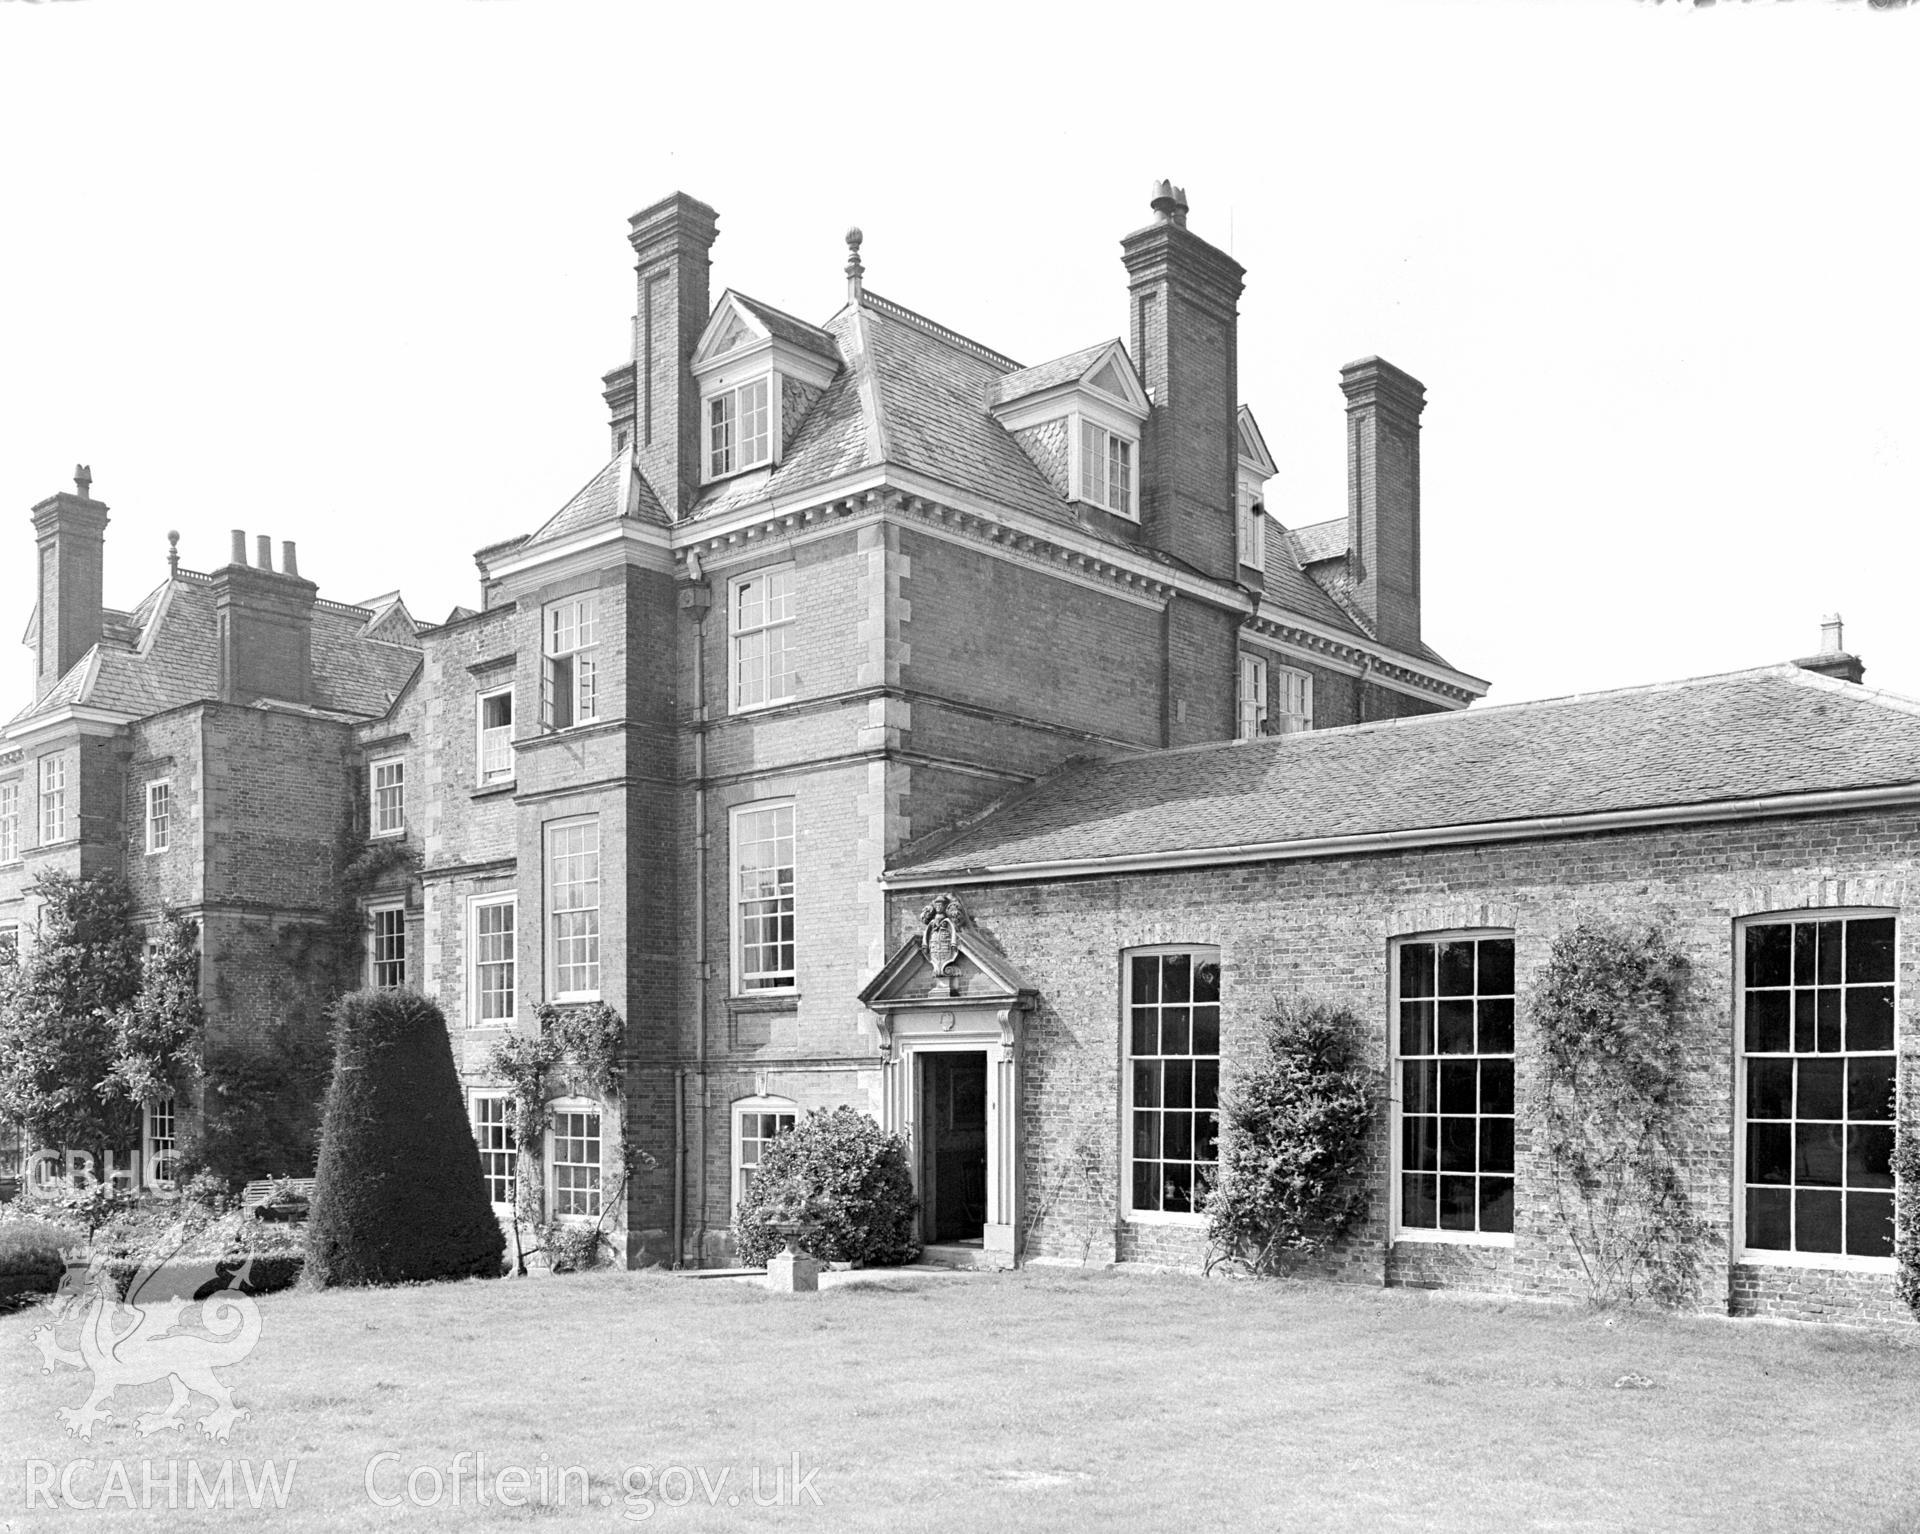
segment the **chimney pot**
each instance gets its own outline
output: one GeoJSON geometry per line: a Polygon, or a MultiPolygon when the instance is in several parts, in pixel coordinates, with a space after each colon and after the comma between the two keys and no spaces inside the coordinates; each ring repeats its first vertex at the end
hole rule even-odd
{"type": "Polygon", "coordinates": [[[232,529],[231,534],[231,563],[237,565],[247,565],[246,546],[246,532],[241,529],[232,529]]]}
{"type": "Polygon", "coordinates": [[[1153,194],[1150,206],[1161,223],[1176,222],[1176,213],[1181,211],[1182,205],[1171,182],[1164,178],[1154,183],[1153,194]]]}
{"type": "Polygon", "coordinates": [[[273,571],[271,544],[271,538],[267,535],[257,535],[256,541],[257,551],[257,564],[260,569],[267,571],[273,571]]]}
{"type": "Polygon", "coordinates": [[[1843,621],[1840,614],[1834,613],[1823,618],[1821,626],[1821,640],[1820,653],[1828,655],[1845,653],[1843,633],[1843,621]]]}
{"type": "Polygon", "coordinates": [[[92,481],[90,466],[83,464],[76,464],[74,472],[74,480],[78,495],[83,499],[91,499],[90,492],[92,481]]]}
{"type": "Polygon", "coordinates": [[[298,576],[298,571],[296,553],[296,544],[294,540],[282,540],[282,572],[291,576],[298,576]]]}

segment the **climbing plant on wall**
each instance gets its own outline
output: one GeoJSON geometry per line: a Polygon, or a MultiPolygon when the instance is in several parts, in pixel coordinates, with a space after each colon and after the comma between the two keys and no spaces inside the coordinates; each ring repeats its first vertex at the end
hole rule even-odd
{"type": "MultiPolygon", "coordinates": [[[[1904,1116],[1897,1122],[1893,1169],[1897,1187],[1895,1225],[1896,1291],[1903,1302],[1920,1319],[1920,1134],[1916,1134],[1909,1120],[1904,1116]]],[[[1920,1090],[1920,1072],[1910,1060],[1901,1067],[1906,1078],[1901,1084],[1900,1103],[1912,1105],[1915,1091],[1920,1090]]]]}
{"type": "Polygon", "coordinates": [[[1528,1114],[1548,1186],[1548,1211],[1575,1252],[1592,1300],[1682,1303],[1695,1292],[1704,1224],[1694,1211],[1684,1175],[1684,1077],[1686,1048],[1695,1005],[1690,962],[1659,922],[1631,925],[1594,917],[1560,932],[1527,998],[1527,1011],[1542,1054],[1528,1114]]]}
{"type": "Polygon", "coordinates": [[[268,1175],[307,1175],[314,1167],[323,1098],[332,1069],[330,1019],[336,1002],[359,985],[365,949],[362,902],[392,875],[413,873],[419,854],[402,839],[366,841],[348,829],[337,838],[332,859],[335,871],[323,913],[316,919],[285,923],[262,937],[266,952],[240,952],[226,939],[212,955],[213,993],[226,1017],[244,1014],[245,1027],[223,1030],[217,1050],[208,1051],[200,1122],[191,1128],[183,1149],[186,1165],[213,1169],[234,1183],[268,1175]],[[259,976],[261,992],[243,1003],[230,977],[242,968],[259,976]]]}
{"type": "MultiPolygon", "coordinates": [[[[617,1095],[616,1069],[625,1029],[618,1011],[598,1001],[587,1006],[562,1008],[545,1002],[536,1007],[537,1034],[511,1034],[497,1043],[489,1054],[488,1069],[506,1086],[517,1168],[514,1208],[515,1272],[522,1272],[529,1249],[522,1244],[522,1227],[535,1231],[539,1243],[530,1250],[561,1244],[543,1222],[543,1156],[550,1101],[565,1094],[603,1098],[617,1095]]],[[[638,1168],[630,1155],[624,1164],[628,1177],[638,1168]]],[[[605,1199],[602,1220],[615,1201],[605,1199]]],[[[592,1246],[597,1247],[600,1226],[596,1224],[592,1246]]],[[[585,1265],[576,1253],[574,1264],[585,1265]]]]}

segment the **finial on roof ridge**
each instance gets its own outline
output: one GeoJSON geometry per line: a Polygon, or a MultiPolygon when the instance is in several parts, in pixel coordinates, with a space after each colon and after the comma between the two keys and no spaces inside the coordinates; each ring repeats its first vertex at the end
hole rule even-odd
{"type": "Polygon", "coordinates": [[[178,548],[180,537],[178,530],[170,530],[167,535],[169,547],[168,559],[170,578],[178,574],[179,564],[178,548]]]}
{"type": "Polygon", "coordinates": [[[863,281],[864,267],[860,257],[860,250],[863,240],[863,232],[856,226],[847,230],[846,239],[849,255],[845,270],[848,281],[848,301],[857,303],[863,297],[863,281]]]}

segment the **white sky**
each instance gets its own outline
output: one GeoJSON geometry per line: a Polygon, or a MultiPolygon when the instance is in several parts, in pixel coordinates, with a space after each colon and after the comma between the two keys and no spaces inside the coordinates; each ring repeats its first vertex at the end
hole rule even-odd
{"type": "MultiPolygon", "coordinates": [[[[107,602],[126,607],[161,578],[170,527],[190,568],[223,564],[231,526],[299,541],[302,572],[345,601],[400,586],[424,619],[477,599],[472,549],[538,525],[603,461],[601,374],[624,356],[633,301],[627,215],[678,188],[721,211],[713,279],[820,321],[840,305],[846,225],[864,228],[868,286],[1031,364],[1125,330],[1119,236],[1146,222],[1153,177],[1186,185],[1195,229],[1246,264],[1240,382],[1281,465],[1268,503],[1293,526],[1344,514],[1341,363],[1377,351],[1427,383],[1423,476],[1427,639],[1504,701],[1765,664],[1813,651],[1822,613],[1840,609],[1872,683],[1920,696],[1920,326],[1911,150],[1920,14],[1847,3],[1681,5],[1344,0],[1277,6],[785,6],[618,4],[499,1],[0,4],[0,603],[0,644],[12,647],[32,606],[30,507],[87,461],[108,504],[107,602]]],[[[25,651],[0,672],[0,718],[26,699],[25,651]]]]}

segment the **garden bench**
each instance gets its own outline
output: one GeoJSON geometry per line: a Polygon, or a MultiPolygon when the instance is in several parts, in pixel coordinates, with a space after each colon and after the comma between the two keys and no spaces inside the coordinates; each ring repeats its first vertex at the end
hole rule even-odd
{"type": "Polygon", "coordinates": [[[283,1218],[304,1219],[314,1191],[315,1178],[295,1178],[291,1179],[257,1179],[246,1184],[241,1193],[242,1208],[263,1218],[283,1218]],[[272,1201],[281,1193],[289,1197],[284,1214],[278,1213],[272,1201]]]}

